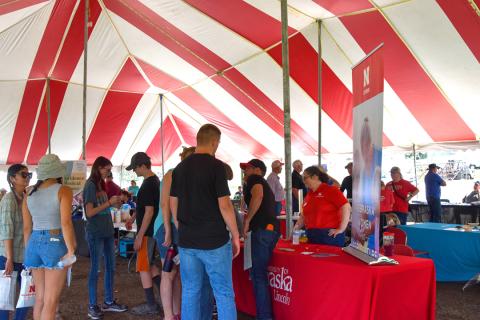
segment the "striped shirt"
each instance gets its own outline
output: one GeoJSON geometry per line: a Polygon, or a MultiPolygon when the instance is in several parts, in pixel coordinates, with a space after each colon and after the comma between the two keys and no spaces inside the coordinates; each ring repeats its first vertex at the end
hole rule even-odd
{"type": "Polygon", "coordinates": [[[8,192],[2,199],[0,203],[0,255],[6,257],[6,249],[4,240],[13,240],[13,261],[16,263],[22,263],[24,259],[24,249],[23,226],[23,219],[21,205],[19,205],[13,192],[8,192]]]}

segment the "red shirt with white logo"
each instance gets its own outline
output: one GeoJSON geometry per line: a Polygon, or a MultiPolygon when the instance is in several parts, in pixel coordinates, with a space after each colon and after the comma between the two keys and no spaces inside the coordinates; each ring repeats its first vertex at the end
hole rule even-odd
{"type": "Polygon", "coordinates": [[[408,193],[415,191],[416,187],[409,182],[403,179],[402,179],[397,182],[389,181],[385,187],[393,192],[395,201],[392,209],[395,212],[408,213],[408,203],[406,200],[408,193]]]}
{"type": "Polygon", "coordinates": [[[339,228],[341,221],[341,215],[340,208],[349,201],[347,200],[338,187],[334,186],[330,186],[323,182],[315,191],[309,191],[304,199],[303,208],[304,223],[307,229],[318,228],[339,228]]]}
{"type": "Polygon", "coordinates": [[[394,196],[393,192],[389,189],[385,188],[386,189],[381,190],[380,210],[381,213],[392,212],[393,210],[393,206],[395,202],[394,196]]]}

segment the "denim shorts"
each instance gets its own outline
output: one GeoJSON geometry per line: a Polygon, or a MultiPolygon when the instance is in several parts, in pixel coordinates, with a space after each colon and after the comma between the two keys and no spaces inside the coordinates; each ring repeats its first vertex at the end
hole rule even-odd
{"type": "Polygon", "coordinates": [[[25,254],[24,265],[26,269],[44,268],[51,269],[64,269],[61,267],[57,267],[57,263],[61,260],[61,258],[67,254],[67,248],[62,234],[51,234],[51,231],[47,230],[34,230],[31,235],[25,250],[25,254]]]}
{"type": "MultiPolygon", "coordinates": [[[[157,243],[158,251],[159,249],[160,257],[161,259],[165,259],[167,251],[168,251],[168,247],[163,246],[163,244],[165,237],[165,229],[164,224],[162,224],[157,231],[155,235],[155,239],[157,243]]],[[[172,244],[174,244],[178,246],[178,233],[177,229],[173,223],[171,223],[172,235],[172,244]]]]}

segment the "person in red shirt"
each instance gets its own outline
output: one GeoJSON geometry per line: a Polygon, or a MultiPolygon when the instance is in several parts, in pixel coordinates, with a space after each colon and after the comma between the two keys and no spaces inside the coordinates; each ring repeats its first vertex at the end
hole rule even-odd
{"type": "Polygon", "coordinates": [[[309,190],[304,200],[302,213],[293,230],[298,230],[305,226],[308,239],[310,243],[324,244],[344,247],[345,240],[345,236],[344,232],[348,224],[351,210],[349,203],[338,187],[328,185],[329,176],[323,172],[316,166],[312,166],[304,170],[303,177],[305,184],[309,190]]]}
{"type": "Polygon", "coordinates": [[[386,188],[385,184],[382,180],[381,183],[381,187],[380,206],[380,210],[381,214],[389,213],[393,212],[393,206],[395,202],[394,194],[392,190],[386,188]]]}
{"type": "Polygon", "coordinates": [[[121,189],[113,180],[113,176],[111,172],[110,172],[108,176],[105,179],[105,184],[107,196],[110,198],[113,196],[120,196],[121,194],[121,189]]]}
{"type": "Polygon", "coordinates": [[[408,210],[408,202],[420,191],[408,181],[404,180],[399,167],[392,167],[390,172],[392,179],[385,187],[393,192],[395,201],[393,205],[392,209],[397,215],[402,225],[405,225],[406,223],[409,211],[408,210]]]}

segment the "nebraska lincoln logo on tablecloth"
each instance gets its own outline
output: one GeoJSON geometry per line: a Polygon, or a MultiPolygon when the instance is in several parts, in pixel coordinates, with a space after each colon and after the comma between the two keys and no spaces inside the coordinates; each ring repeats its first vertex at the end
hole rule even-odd
{"type": "Polygon", "coordinates": [[[268,266],[268,278],[269,284],[273,289],[273,300],[286,305],[290,305],[291,296],[293,288],[293,279],[291,275],[289,275],[289,271],[287,267],[268,266]]]}

